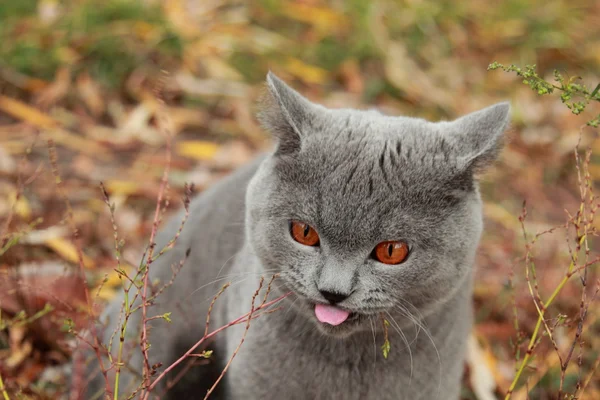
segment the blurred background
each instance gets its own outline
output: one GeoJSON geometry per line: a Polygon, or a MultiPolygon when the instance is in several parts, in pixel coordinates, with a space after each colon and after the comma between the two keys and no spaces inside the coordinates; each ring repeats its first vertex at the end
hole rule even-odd
{"type": "MultiPolygon", "coordinates": [[[[68,326],[83,326],[85,317],[83,281],[78,268],[78,247],[82,250],[85,273],[98,309],[118,291],[113,225],[99,185],[102,181],[115,207],[115,222],[124,245],[120,257],[123,266],[137,265],[148,241],[160,180],[167,165],[167,137],[159,125],[159,110],[163,110],[172,134],[167,216],[180,207],[185,182],[194,183],[198,193],[272,145],[255,120],[256,102],[270,69],[307,97],[330,107],[380,108],[385,113],[447,120],[507,99],[514,109],[510,140],[496,168],[482,178],[486,229],[478,258],[476,347],[465,377],[463,399],[493,400],[508,391],[538,318],[526,278],[524,258],[531,235],[563,224],[580,209],[581,200],[574,148],[600,150],[596,129],[584,125],[600,111],[593,103],[581,116],[573,115],[557,95],[540,96],[512,73],[486,70],[490,63],[536,64],[539,75],[551,82],[555,69],[594,88],[600,81],[600,2],[585,0],[434,1],[430,0],[268,0],[246,1],[206,0],[4,0],[0,2],[0,366],[0,393],[16,398],[59,398],[64,392],[73,339],[68,326]],[[525,200],[528,214],[524,222],[530,236],[526,242],[520,224],[525,200]]],[[[546,319],[555,328],[552,340],[542,332],[535,356],[518,383],[513,398],[556,399],[561,379],[561,364],[577,333],[583,279],[574,279],[562,289],[546,319]]],[[[594,372],[600,359],[600,307],[592,303],[583,324],[583,340],[576,342],[573,359],[562,380],[569,394],[587,381],[583,399],[600,399],[600,377],[594,372]]],[[[565,276],[578,236],[560,227],[528,246],[536,266],[539,291],[545,300],[565,276]]],[[[592,154],[589,163],[589,191],[596,187],[600,157],[592,154]]],[[[587,291],[591,302],[598,277],[597,268],[590,268],[587,291]]]]}

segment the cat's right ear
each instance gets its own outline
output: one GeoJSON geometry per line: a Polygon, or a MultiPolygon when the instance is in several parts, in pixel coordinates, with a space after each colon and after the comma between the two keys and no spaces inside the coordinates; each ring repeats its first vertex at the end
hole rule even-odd
{"type": "Polygon", "coordinates": [[[276,75],[269,71],[266,79],[268,91],[261,99],[261,108],[258,114],[258,118],[263,128],[270,132],[277,140],[277,145],[276,154],[289,154],[297,151],[300,149],[302,137],[306,133],[307,127],[316,114],[315,105],[306,99],[280,79],[276,75]]]}
{"type": "Polygon", "coordinates": [[[482,172],[496,159],[503,145],[504,139],[504,133],[508,126],[510,121],[510,106],[508,102],[502,102],[473,113],[469,114],[450,123],[454,127],[454,131],[451,135],[454,146],[454,150],[457,154],[460,165],[464,168],[468,168],[475,173],[482,172]]]}

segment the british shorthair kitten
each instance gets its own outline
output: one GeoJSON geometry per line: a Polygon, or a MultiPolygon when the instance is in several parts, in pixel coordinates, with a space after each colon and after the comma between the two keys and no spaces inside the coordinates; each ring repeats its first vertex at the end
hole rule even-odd
{"type": "MultiPolygon", "coordinates": [[[[509,104],[500,103],[449,122],[432,122],[415,118],[386,116],[374,111],[331,109],[310,102],[271,73],[267,76],[268,98],[259,117],[265,129],[276,138],[276,150],[206,190],[192,202],[190,216],[174,248],[151,265],[152,280],[170,281],[173,266],[186,259],[174,282],[149,310],[152,316],[171,312],[172,323],[153,321],[150,336],[151,364],[162,362],[163,368],[178,358],[203,335],[207,310],[213,295],[229,280],[232,284],[217,301],[211,313],[211,328],[217,328],[248,312],[260,276],[277,274],[270,298],[291,292],[279,305],[283,309],[253,320],[243,345],[211,398],[241,400],[275,399],[406,400],[458,400],[466,346],[472,326],[472,295],[474,258],[482,229],[482,205],[476,177],[497,158],[509,120],[509,104]],[[381,349],[387,332],[390,354],[385,358],[381,349]]],[[[236,349],[245,328],[244,323],[221,332],[205,347],[214,353],[204,365],[194,366],[161,399],[202,399],[236,349]]],[[[142,368],[139,354],[123,370],[122,387],[134,388],[142,368]]],[[[122,299],[115,300],[105,313],[107,337],[117,324],[122,299]]],[[[174,237],[182,217],[178,214],[159,235],[158,249],[174,237]]],[[[104,379],[96,379],[89,387],[88,397],[103,391],[104,379]]],[[[162,394],[165,385],[152,392],[162,394]]]]}

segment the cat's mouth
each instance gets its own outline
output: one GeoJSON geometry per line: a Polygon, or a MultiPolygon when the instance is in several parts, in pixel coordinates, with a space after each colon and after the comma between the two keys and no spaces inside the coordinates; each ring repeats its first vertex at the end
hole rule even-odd
{"type": "Polygon", "coordinates": [[[315,315],[318,321],[322,323],[327,324],[334,326],[337,326],[343,323],[350,318],[352,313],[349,311],[332,305],[316,304],[315,307],[315,315]]]}
{"type": "Polygon", "coordinates": [[[365,316],[360,313],[330,305],[318,304],[318,303],[314,305],[314,316],[319,323],[318,325],[322,331],[332,335],[344,337],[353,332],[358,325],[360,325],[365,316]]]}

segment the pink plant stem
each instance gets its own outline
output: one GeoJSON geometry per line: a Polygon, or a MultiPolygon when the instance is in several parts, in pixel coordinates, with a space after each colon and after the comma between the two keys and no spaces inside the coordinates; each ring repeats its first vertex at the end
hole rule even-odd
{"type": "Polygon", "coordinates": [[[142,328],[141,343],[140,343],[144,361],[143,378],[145,381],[150,379],[150,366],[148,350],[147,311],[147,291],[148,287],[149,271],[153,258],[153,253],[155,245],[155,238],[158,230],[158,226],[160,218],[161,204],[167,184],[171,161],[171,145],[170,136],[167,134],[166,147],[166,164],[158,194],[153,222],[153,225],[149,241],[149,247],[143,280],[142,299],[142,328]]]}
{"type": "MultiPolygon", "coordinates": [[[[48,146],[49,157],[52,173],[55,179],[57,189],[64,202],[67,209],[67,221],[72,232],[72,242],[76,249],[79,271],[82,280],[85,298],[88,311],[87,316],[88,323],[93,337],[93,343],[91,346],[95,353],[99,362],[101,372],[105,382],[105,387],[110,395],[111,389],[108,377],[100,351],[101,345],[96,327],[94,323],[94,306],[89,293],[89,286],[85,269],[82,247],[79,238],[79,233],[73,217],[74,213],[68,197],[64,189],[64,185],[58,167],[58,158],[54,141],[50,138],[47,142],[48,146]]],[[[76,375],[82,372],[77,370],[73,372],[76,375]]]]}
{"type": "Polygon", "coordinates": [[[163,371],[152,383],[148,388],[143,398],[145,400],[147,400],[151,391],[155,388],[159,381],[163,379],[167,374],[188,357],[193,354],[197,347],[199,346],[208,339],[226,329],[234,325],[245,322],[248,317],[252,315],[258,317],[255,312],[265,309],[291,295],[291,291],[256,308],[253,312],[251,311],[245,314],[210,333],[205,335],[182,356],[163,371]]]}

